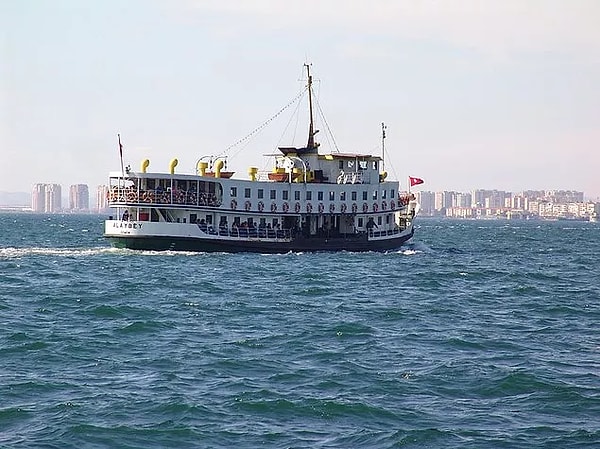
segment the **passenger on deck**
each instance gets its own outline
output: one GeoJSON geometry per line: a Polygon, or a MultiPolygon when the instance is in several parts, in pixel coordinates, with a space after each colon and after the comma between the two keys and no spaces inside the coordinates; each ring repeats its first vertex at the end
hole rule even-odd
{"type": "Polygon", "coordinates": [[[377,228],[378,228],[378,225],[374,222],[373,217],[369,217],[368,222],[367,220],[366,226],[367,230],[371,231],[374,227],[377,228]]]}

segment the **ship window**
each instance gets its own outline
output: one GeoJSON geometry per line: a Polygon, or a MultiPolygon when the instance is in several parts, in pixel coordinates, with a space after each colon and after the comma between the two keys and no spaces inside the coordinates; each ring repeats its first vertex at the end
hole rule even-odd
{"type": "Polygon", "coordinates": [[[362,198],[364,201],[368,200],[368,193],[367,191],[363,191],[362,194],[362,198]]]}
{"type": "Polygon", "coordinates": [[[258,189],[257,191],[257,195],[258,199],[263,199],[264,197],[264,190],[262,189],[258,189]]]}
{"type": "Polygon", "coordinates": [[[375,189],[372,193],[373,200],[377,200],[378,196],[378,191],[376,190],[375,189]]]}
{"type": "Polygon", "coordinates": [[[382,200],[387,198],[387,192],[386,190],[382,190],[382,194],[381,196],[382,200]]]}
{"type": "Polygon", "coordinates": [[[340,193],[340,201],[345,201],[346,199],[346,193],[347,192],[343,191],[341,192],[340,193]]]}
{"type": "Polygon", "coordinates": [[[307,201],[311,201],[312,199],[312,193],[311,191],[307,191],[306,194],[306,199],[307,201]]]}
{"type": "Polygon", "coordinates": [[[237,187],[231,187],[230,190],[230,196],[232,197],[236,197],[237,195],[237,187]]]}
{"type": "Polygon", "coordinates": [[[339,163],[339,168],[340,170],[344,168],[344,164],[343,160],[340,160],[339,163]]]}
{"type": "Polygon", "coordinates": [[[212,224],[212,215],[208,214],[206,216],[206,220],[205,220],[207,224],[212,224]]]}
{"type": "Polygon", "coordinates": [[[395,191],[396,190],[392,189],[390,191],[390,197],[392,200],[395,196],[395,191]]]}
{"type": "Polygon", "coordinates": [[[386,223],[389,224],[390,224],[391,219],[391,215],[390,214],[386,214],[386,223]]]}
{"type": "Polygon", "coordinates": [[[270,190],[270,199],[274,200],[275,198],[276,200],[276,190],[270,190]]]}
{"type": "Polygon", "coordinates": [[[358,227],[361,228],[363,227],[364,223],[364,219],[361,217],[359,217],[358,220],[358,227]]]}
{"type": "Polygon", "coordinates": [[[377,161],[372,161],[372,166],[373,170],[377,170],[378,169],[378,165],[377,161]]]}
{"type": "Polygon", "coordinates": [[[264,217],[260,217],[259,226],[259,228],[265,228],[266,226],[266,218],[264,217]]]}
{"type": "Polygon", "coordinates": [[[251,198],[251,189],[249,188],[245,188],[244,193],[245,198],[251,198]]]}
{"type": "Polygon", "coordinates": [[[378,218],[378,225],[382,225],[382,218],[380,215],[378,218]]]}
{"type": "Polygon", "coordinates": [[[294,197],[295,201],[299,201],[301,197],[300,195],[300,191],[295,191],[294,193],[294,197]]]}
{"type": "Polygon", "coordinates": [[[329,201],[335,201],[335,193],[334,191],[330,191],[329,194],[329,201]]]}
{"type": "Polygon", "coordinates": [[[357,199],[357,193],[356,191],[352,191],[351,194],[351,199],[352,201],[356,201],[357,199]]]}
{"type": "Polygon", "coordinates": [[[324,196],[323,193],[323,191],[318,191],[317,194],[317,199],[318,201],[322,201],[324,196]]]}
{"type": "Polygon", "coordinates": [[[283,191],[282,194],[282,199],[284,200],[288,200],[289,198],[289,192],[287,191],[283,191]]]}
{"type": "Polygon", "coordinates": [[[359,167],[362,171],[363,170],[367,169],[367,161],[359,161],[359,167]]]}
{"type": "Polygon", "coordinates": [[[195,224],[197,220],[197,214],[190,214],[189,221],[191,224],[195,224]]]}

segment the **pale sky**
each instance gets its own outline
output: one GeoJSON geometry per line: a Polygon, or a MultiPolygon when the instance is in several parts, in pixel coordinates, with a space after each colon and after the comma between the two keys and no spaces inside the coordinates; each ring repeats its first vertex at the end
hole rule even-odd
{"type": "MultiPolygon", "coordinates": [[[[405,188],[407,175],[424,178],[422,189],[467,191],[477,188],[517,191],[525,189],[575,189],[594,199],[600,195],[600,1],[593,0],[139,0],[0,0],[0,191],[29,191],[35,182],[58,182],[66,189],[70,184],[87,183],[91,188],[106,183],[108,172],[120,170],[116,133],[122,133],[125,163],[137,170],[143,157],[151,159],[150,171],[166,171],[171,157],[179,158],[178,172],[192,173],[198,157],[221,153],[279,111],[303,88],[303,63],[311,62],[318,100],[340,151],[381,154],[381,122],[387,123],[386,164],[390,176],[401,180],[405,188]]],[[[264,154],[275,152],[278,145],[302,145],[306,139],[306,127],[301,123],[294,141],[292,107],[255,137],[230,150],[229,168],[246,178],[249,165],[265,168],[264,154]]],[[[322,123],[318,124],[322,152],[335,151],[322,123]]]]}

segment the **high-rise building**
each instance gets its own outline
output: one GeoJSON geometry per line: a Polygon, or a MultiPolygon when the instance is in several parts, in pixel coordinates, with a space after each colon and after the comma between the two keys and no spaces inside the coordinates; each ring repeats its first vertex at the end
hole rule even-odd
{"type": "Polygon", "coordinates": [[[54,213],[58,212],[62,209],[61,186],[58,184],[45,184],[45,208],[44,212],[49,213],[54,213]]]}
{"type": "Polygon", "coordinates": [[[33,186],[31,202],[32,206],[32,211],[42,213],[55,213],[60,211],[62,202],[61,195],[61,186],[58,184],[50,184],[38,183],[33,186]]]}
{"type": "Polygon", "coordinates": [[[69,196],[69,210],[81,211],[89,209],[89,193],[88,186],[85,184],[70,185],[69,196]]]}
{"type": "Polygon", "coordinates": [[[98,212],[105,211],[108,207],[108,186],[104,185],[100,185],[97,187],[96,198],[96,208],[98,212]]]}
{"type": "Polygon", "coordinates": [[[46,185],[38,183],[33,186],[31,200],[31,207],[33,212],[41,213],[45,212],[45,197],[46,185]]]}
{"type": "Polygon", "coordinates": [[[425,215],[433,215],[435,208],[435,196],[433,192],[427,191],[416,191],[416,196],[417,200],[421,206],[421,212],[425,215]]]}
{"type": "Polygon", "coordinates": [[[441,191],[435,193],[435,210],[444,214],[446,208],[452,207],[454,200],[455,192],[449,191],[441,191]]]}

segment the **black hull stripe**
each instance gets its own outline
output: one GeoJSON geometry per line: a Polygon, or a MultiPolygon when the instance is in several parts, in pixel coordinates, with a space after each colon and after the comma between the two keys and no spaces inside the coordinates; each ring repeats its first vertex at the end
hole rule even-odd
{"type": "Polygon", "coordinates": [[[190,238],[182,237],[143,236],[107,236],[113,246],[137,250],[174,251],[224,252],[283,253],[291,252],[350,251],[362,252],[367,251],[384,251],[397,249],[414,235],[413,233],[391,239],[375,240],[369,240],[365,237],[353,239],[333,238],[329,239],[321,238],[296,239],[289,242],[275,241],[256,241],[190,238]]]}

